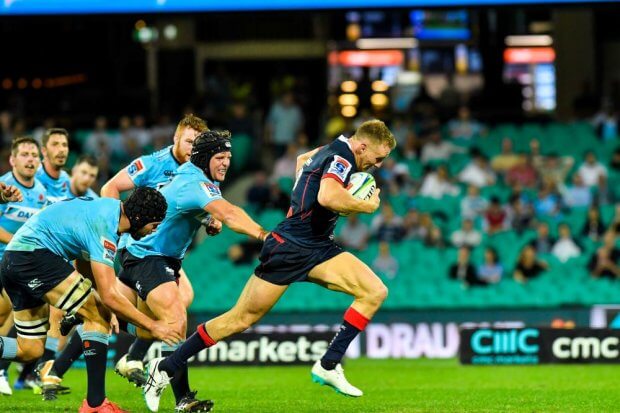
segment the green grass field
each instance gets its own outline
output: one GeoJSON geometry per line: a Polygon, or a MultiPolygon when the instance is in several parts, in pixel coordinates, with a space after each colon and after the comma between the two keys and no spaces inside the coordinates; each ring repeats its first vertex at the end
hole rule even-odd
{"type": "MultiPolygon", "coordinates": [[[[333,390],[311,383],[309,367],[197,368],[189,370],[193,387],[199,390],[199,396],[214,399],[216,412],[349,412],[354,413],[377,412],[605,412],[620,411],[619,366],[587,366],[471,367],[460,366],[456,360],[356,360],[348,363],[345,368],[349,380],[364,390],[366,394],[360,399],[347,398],[337,394],[333,390]]],[[[0,412],[34,412],[77,411],[85,393],[86,377],[84,370],[72,370],[67,375],[64,383],[72,387],[73,393],[60,398],[54,402],[41,402],[40,397],[25,391],[16,392],[13,396],[0,398],[0,412]]],[[[140,391],[108,371],[108,397],[133,413],[146,411],[140,391]]],[[[160,405],[160,412],[173,412],[174,406],[171,389],[167,389],[160,405]]]]}

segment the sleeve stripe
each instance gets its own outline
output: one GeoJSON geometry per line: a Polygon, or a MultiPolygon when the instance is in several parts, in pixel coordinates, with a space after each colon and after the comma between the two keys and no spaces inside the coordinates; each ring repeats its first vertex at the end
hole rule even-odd
{"type": "Polygon", "coordinates": [[[336,180],[342,184],[344,185],[344,182],[338,175],[330,173],[327,173],[323,175],[321,179],[331,178],[336,180]]]}

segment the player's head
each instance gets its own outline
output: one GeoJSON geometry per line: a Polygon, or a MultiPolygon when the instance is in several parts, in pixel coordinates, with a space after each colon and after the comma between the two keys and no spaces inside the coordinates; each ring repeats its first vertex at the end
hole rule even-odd
{"type": "Polygon", "coordinates": [[[76,195],[83,195],[94,183],[97,177],[98,171],[98,165],[97,161],[94,157],[87,155],[80,155],[72,169],[71,178],[71,187],[76,193],[76,195]]]}
{"type": "Polygon", "coordinates": [[[13,140],[11,148],[11,155],[9,161],[12,168],[13,174],[25,180],[31,180],[34,176],[40,164],[40,151],[38,142],[34,139],[30,137],[19,137],[13,140]]]}
{"type": "Polygon", "coordinates": [[[359,127],[351,138],[355,144],[353,148],[354,153],[358,170],[365,171],[372,167],[380,167],[385,159],[396,146],[396,141],[393,135],[385,124],[385,123],[379,120],[371,120],[365,122],[359,127]]]}
{"type": "Polygon", "coordinates": [[[69,150],[69,134],[66,129],[60,128],[52,128],[46,130],[42,139],[42,152],[44,160],[46,160],[55,168],[59,169],[63,167],[67,161],[69,150]]]}
{"type": "Polygon", "coordinates": [[[133,238],[137,240],[154,232],[157,227],[165,217],[167,208],[167,202],[163,195],[155,189],[147,187],[137,187],[127,200],[123,202],[123,214],[129,219],[130,227],[127,231],[133,238]]]}
{"type": "Polygon", "coordinates": [[[202,170],[208,178],[214,181],[223,181],[230,165],[231,153],[231,136],[229,131],[210,131],[202,132],[195,140],[192,151],[190,161],[202,170]]]}
{"type": "Polygon", "coordinates": [[[173,149],[175,157],[182,162],[187,162],[190,158],[193,144],[196,138],[199,134],[209,130],[205,121],[198,117],[192,114],[188,114],[178,123],[174,137],[174,145],[173,149]]]}

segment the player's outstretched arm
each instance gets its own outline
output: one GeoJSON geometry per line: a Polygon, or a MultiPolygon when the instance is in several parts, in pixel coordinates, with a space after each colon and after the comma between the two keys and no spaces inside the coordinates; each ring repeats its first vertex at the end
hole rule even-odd
{"type": "Polygon", "coordinates": [[[97,290],[103,302],[113,313],[137,326],[150,331],[154,337],[169,344],[173,344],[179,342],[182,338],[182,332],[178,330],[178,326],[168,326],[164,321],[157,321],[152,319],[136,309],[132,303],[123,295],[118,290],[116,286],[116,279],[113,268],[109,266],[95,261],[91,261],[93,276],[97,286],[97,290]]]}
{"type": "Polygon", "coordinates": [[[372,213],[380,206],[379,189],[377,189],[369,200],[362,200],[354,197],[343,187],[341,183],[334,179],[324,177],[321,181],[317,199],[320,205],[335,212],[342,213],[372,213]]]}
{"type": "Polygon", "coordinates": [[[322,147],[323,146],[316,148],[308,152],[298,155],[296,162],[296,175],[297,175],[305,163],[317,153],[322,147]]]}
{"type": "Polygon", "coordinates": [[[265,230],[257,223],[242,209],[223,199],[219,199],[208,204],[204,209],[207,212],[217,220],[221,222],[235,232],[244,234],[262,241],[266,238],[269,232],[265,230]]]}
{"type": "Polygon", "coordinates": [[[100,195],[103,197],[107,197],[111,198],[120,199],[120,193],[131,190],[135,188],[135,184],[130,177],[125,168],[118,172],[118,173],[102,186],[100,195]]]}

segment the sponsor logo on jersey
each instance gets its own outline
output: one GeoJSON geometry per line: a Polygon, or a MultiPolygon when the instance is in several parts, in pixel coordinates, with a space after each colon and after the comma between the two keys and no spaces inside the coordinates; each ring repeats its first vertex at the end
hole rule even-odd
{"type": "Polygon", "coordinates": [[[20,222],[26,222],[29,218],[41,210],[37,208],[32,208],[28,207],[11,205],[12,206],[8,206],[3,216],[10,220],[20,222]]]}
{"type": "Polygon", "coordinates": [[[211,183],[203,183],[205,182],[201,183],[201,186],[203,190],[209,199],[210,198],[221,197],[221,193],[218,187],[215,185],[211,183]]]}
{"type": "Polygon", "coordinates": [[[344,182],[348,173],[351,169],[351,165],[349,161],[342,157],[336,155],[329,168],[326,175],[333,175],[339,179],[344,182]]]}
{"type": "Polygon", "coordinates": [[[173,175],[174,173],[174,171],[172,170],[166,170],[163,172],[164,176],[169,177],[173,175]]]}
{"type": "Polygon", "coordinates": [[[145,170],[145,169],[144,165],[140,159],[138,159],[133,162],[128,166],[127,171],[130,176],[136,176],[138,175],[145,170]]]}
{"type": "Polygon", "coordinates": [[[110,261],[114,261],[115,255],[116,255],[117,247],[115,243],[105,238],[102,238],[103,248],[104,246],[103,258],[110,261]]]}

